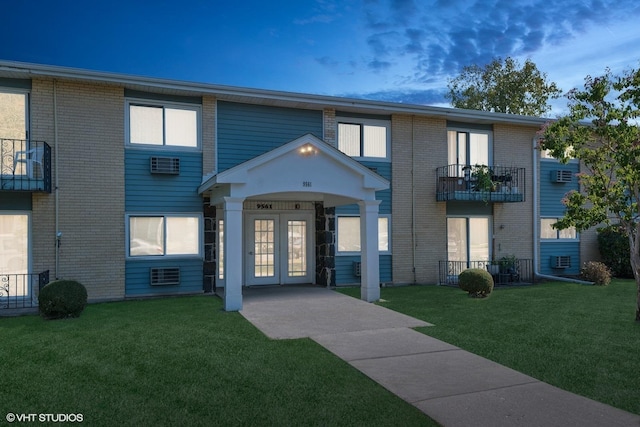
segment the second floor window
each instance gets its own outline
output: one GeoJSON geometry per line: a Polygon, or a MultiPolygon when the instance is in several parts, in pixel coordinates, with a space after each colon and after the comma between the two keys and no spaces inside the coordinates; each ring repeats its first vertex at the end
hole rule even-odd
{"type": "Polygon", "coordinates": [[[199,146],[199,122],[200,108],[195,106],[166,104],[168,105],[153,105],[131,102],[128,106],[128,119],[129,143],[153,146],[166,146],[196,148],[199,146]]]}
{"type": "Polygon", "coordinates": [[[379,121],[351,122],[344,121],[338,123],[338,149],[349,156],[374,159],[388,159],[388,133],[389,126],[383,122],[379,121]]]}

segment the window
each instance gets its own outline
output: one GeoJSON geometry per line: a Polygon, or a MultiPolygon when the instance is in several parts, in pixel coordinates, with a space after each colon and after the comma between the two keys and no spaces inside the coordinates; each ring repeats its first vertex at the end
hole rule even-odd
{"type": "Polygon", "coordinates": [[[376,159],[386,159],[388,156],[389,126],[387,122],[374,120],[359,122],[342,122],[338,123],[338,146],[339,150],[348,155],[354,157],[362,157],[376,159]]]}
{"type": "Polygon", "coordinates": [[[129,244],[128,253],[130,257],[169,256],[200,255],[200,227],[200,216],[176,215],[171,216],[129,216],[129,244]]]}
{"type": "MultiPolygon", "coordinates": [[[[0,274],[25,274],[29,273],[29,213],[0,213],[0,274]]],[[[11,295],[15,295],[14,291],[11,295]]]]}
{"type": "MultiPolygon", "coordinates": [[[[339,216],[337,219],[337,252],[360,252],[361,248],[360,233],[360,217],[354,216],[339,216]]],[[[380,216],[378,219],[378,248],[380,252],[390,252],[389,232],[390,221],[388,216],[380,216]]]]}
{"type": "Polygon", "coordinates": [[[199,144],[199,125],[200,107],[178,104],[153,105],[131,102],[128,105],[128,142],[131,144],[153,146],[164,146],[197,148],[199,144]]]}
{"type": "Polygon", "coordinates": [[[14,163],[15,153],[28,150],[28,94],[25,92],[14,91],[2,88],[0,91],[0,139],[4,139],[0,145],[0,174],[5,175],[23,175],[25,172],[24,163],[14,163]]]}
{"type": "MultiPolygon", "coordinates": [[[[540,158],[543,159],[549,159],[556,160],[554,159],[556,158],[551,155],[551,151],[547,149],[540,149],[540,158]]],[[[573,154],[573,147],[568,147],[565,151],[565,153],[569,158],[573,159],[572,152],[573,154]]]]}
{"type": "Polygon", "coordinates": [[[557,222],[560,218],[541,218],[540,231],[540,238],[543,239],[564,240],[567,239],[577,239],[577,233],[575,228],[573,227],[561,230],[553,228],[553,224],[557,222]]]}
{"type": "Polygon", "coordinates": [[[448,261],[485,261],[490,259],[490,251],[489,247],[490,235],[490,222],[488,217],[449,217],[447,220],[447,234],[448,242],[447,246],[448,254],[448,261]]]}
{"type": "Polygon", "coordinates": [[[482,165],[486,165],[490,166],[490,133],[477,131],[473,132],[469,131],[464,131],[448,130],[448,165],[458,165],[458,176],[463,176],[464,166],[482,165]]]}

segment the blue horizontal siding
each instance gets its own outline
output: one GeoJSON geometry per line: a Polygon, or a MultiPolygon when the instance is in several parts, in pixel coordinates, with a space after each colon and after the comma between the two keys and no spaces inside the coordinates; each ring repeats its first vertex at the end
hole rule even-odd
{"type": "Polygon", "coordinates": [[[202,208],[202,199],[197,193],[197,189],[202,179],[202,154],[198,152],[182,152],[162,150],[138,149],[127,149],[125,153],[125,209],[129,212],[145,212],[156,213],[179,212],[200,212],[202,208]],[[180,157],[180,175],[151,174],[149,170],[150,156],[167,157],[180,157]]]}
{"type": "Polygon", "coordinates": [[[540,245],[540,271],[542,274],[557,275],[575,275],[579,274],[580,268],[580,245],[579,241],[547,241],[549,242],[542,241],[540,245]],[[571,268],[559,269],[551,269],[551,257],[556,256],[565,256],[567,255],[571,256],[571,268]]]}
{"type": "MultiPolygon", "coordinates": [[[[358,254],[353,256],[338,256],[335,258],[336,280],[336,284],[341,285],[347,284],[360,283],[361,279],[353,274],[353,263],[362,260],[358,254]]],[[[391,255],[379,255],[380,282],[392,282],[392,259],[391,255]]]]}
{"type": "Polygon", "coordinates": [[[219,101],[217,105],[217,136],[218,172],[223,171],[274,149],[310,132],[319,138],[323,138],[323,123],[322,110],[307,110],[235,103],[219,101]]]}
{"type": "MultiPolygon", "coordinates": [[[[379,208],[379,214],[387,215],[391,214],[392,193],[390,187],[389,189],[376,192],[376,199],[381,201],[379,208]]],[[[361,162],[364,166],[375,169],[378,174],[387,180],[391,181],[392,168],[391,163],[383,162],[368,162],[361,162]]],[[[349,215],[359,215],[359,208],[357,204],[351,204],[342,206],[336,207],[336,214],[349,215]]]]}
{"type": "Polygon", "coordinates": [[[159,295],[176,293],[199,292],[203,291],[203,262],[198,259],[191,259],[175,260],[164,259],[160,260],[130,260],[125,263],[125,296],[148,295],[159,295]],[[150,286],[150,268],[163,268],[165,267],[180,267],[180,285],[174,286],[150,286]]]}
{"type": "Polygon", "coordinates": [[[540,161],[540,215],[550,217],[563,217],[566,207],[562,204],[562,200],[569,191],[574,190],[579,190],[578,178],[575,176],[579,171],[579,165],[575,163],[562,164],[556,161],[548,160],[540,161]],[[552,178],[552,174],[558,170],[571,170],[573,175],[572,183],[556,183],[552,178]]]}

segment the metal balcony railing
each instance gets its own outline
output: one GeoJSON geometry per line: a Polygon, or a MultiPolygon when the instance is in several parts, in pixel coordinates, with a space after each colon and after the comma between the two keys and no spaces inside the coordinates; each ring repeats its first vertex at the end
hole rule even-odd
{"type": "Polygon", "coordinates": [[[535,276],[533,272],[533,263],[531,259],[515,259],[508,262],[500,261],[439,261],[439,284],[443,285],[458,286],[458,277],[461,272],[469,268],[478,268],[486,270],[493,276],[495,286],[532,284],[535,283],[535,276]]]}
{"type": "Polygon", "coordinates": [[[0,138],[0,191],[51,192],[51,149],[47,142],[0,138]]]}
{"type": "Polygon", "coordinates": [[[437,184],[436,191],[437,201],[472,201],[495,202],[525,202],[525,168],[478,165],[469,165],[455,164],[437,168],[436,173],[437,184]]]}
{"type": "Polygon", "coordinates": [[[16,309],[38,307],[38,296],[39,292],[45,285],[49,283],[49,270],[35,274],[8,274],[0,273],[0,309],[16,309]]]}

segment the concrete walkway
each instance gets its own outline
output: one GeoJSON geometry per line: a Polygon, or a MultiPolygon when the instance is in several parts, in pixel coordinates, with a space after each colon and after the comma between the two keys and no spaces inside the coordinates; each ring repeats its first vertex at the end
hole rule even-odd
{"type": "Polygon", "coordinates": [[[371,378],[390,391],[418,408],[443,426],[599,426],[640,426],[640,416],[567,392],[411,329],[420,326],[431,326],[425,322],[324,288],[299,286],[244,289],[244,306],[241,314],[271,339],[285,339],[309,337],[371,378]]]}

